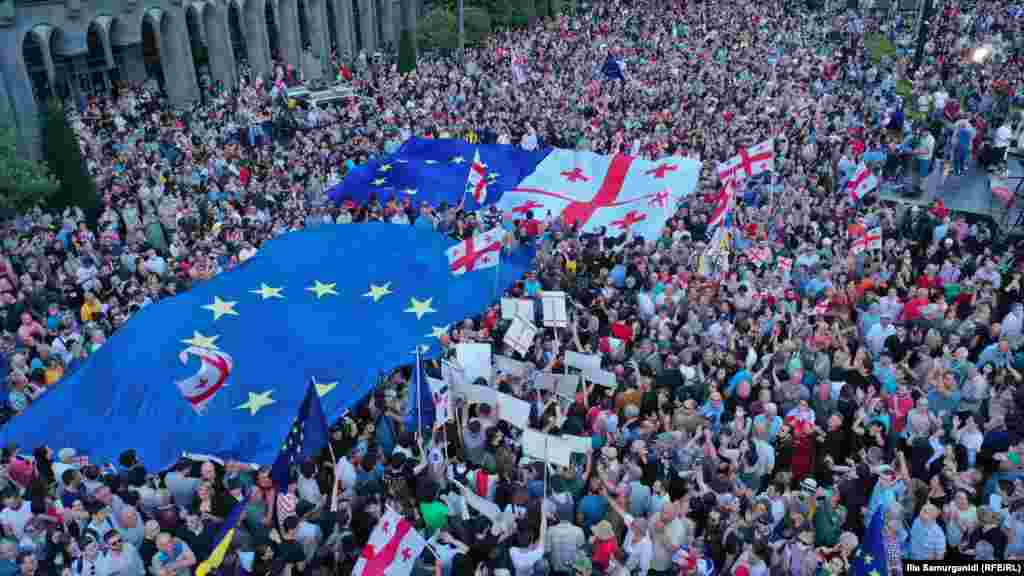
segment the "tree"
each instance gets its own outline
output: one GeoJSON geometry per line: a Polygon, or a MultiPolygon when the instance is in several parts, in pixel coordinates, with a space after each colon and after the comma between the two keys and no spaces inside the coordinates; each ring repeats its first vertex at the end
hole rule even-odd
{"type": "Polygon", "coordinates": [[[403,29],[400,34],[400,38],[398,58],[398,70],[400,74],[405,74],[416,69],[416,58],[413,33],[409,30],[403,29]]]}
{"type": "Polygon", "coordinates": [[[17,134],[14,127],[7,125],[0,125],[0,210],[7,212],[25,212],[47,202],[58,189],[58,185],[45,164],[19,157],[17,153],[17,134]]]}
{"type": "MultiPolygon", "coordinates": [[[[425,49],[431,49],[454,50],[458,48],[458,26],[457,13],[442,6],[438,6],[431,10],[418,24],[419,45],[425,49]]],[[[474,6],[465,6],[464,11],[464,20],[467,46],[471,46],[481,43],[490,32],[491,28],[491,19],[486,9],[474,6]]]]}
{"type": "Polygon", "coordinates": [[[46,144],[45,149],[47,162],[51,170],[57,177],[60,183],[57,193],[50,198],[49,207],[54,209],[61,210],[70,206],[79,206],[90,220],[94,219],[98,216],[99,200],[94,180],[87,170],[83,160],[78,136],[67,121],[63,105],[59,100],[54,99],[49,102],[47,109],[46,144]]]}

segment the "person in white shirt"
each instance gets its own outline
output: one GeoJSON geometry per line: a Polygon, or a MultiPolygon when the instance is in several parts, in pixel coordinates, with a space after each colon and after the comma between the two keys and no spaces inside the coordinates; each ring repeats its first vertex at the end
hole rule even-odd
{"type": "Polygon", "coordinates": [[[1007,149],[1010,147],[1013,136],[1013,132],[1008,121],[1004,121],[996,131],[993,140],[993,147],[997,150],[999,162],[1005,161],[1007,149]]]}
{"type": "Polygon", "coordinates": [[[644,575],[649,573],[653,559],[653,543],[649,534],[647,520],[642,518],[634,518],[628,514],[623,517],[625,525],[629,527],[623,546],[623,550],[626,555],[625,567],[629,570],[629,574],[644,575]]]}
{"type": "Polygon", "coordinates": [[[146,572],[143,562],[135,546],[125,541],[117,531],[111,531],[106,534],[105,540],[107,547],[106,551],[97,559],[97,574],[124,576],[144,576],[146,572]]]}
{"type": "Polygon", "coordinates": [[[515,576],[532,576],[536,564],[543,558],[545,551],[547,520],[547,514],[542,512],[538,539],[530,543],[528,534],[520,532],[518,546],[510,546],[509,551],[515,576]]]}
{"type": "Polygon", "coordinates": [[[12,492],[4,498],[4,509],[0,514],[0,525],[7,536],[19,540],[23,536],[26,525],[33,516],[30,503],[24,500],[18,492],[12,492]]]}

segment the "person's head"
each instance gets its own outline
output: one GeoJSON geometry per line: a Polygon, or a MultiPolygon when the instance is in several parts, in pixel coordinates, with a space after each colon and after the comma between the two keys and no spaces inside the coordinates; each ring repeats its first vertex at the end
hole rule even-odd
{"type": "Polygon", "coordinates": [[[159,523],[155,520],[148,520],[144,526],[144,537],[148,540],[155,540],[160,533],[160,527],[159,523]]]}
{"type": "Polygon", "coordinates": [[[170,555],[173,553],[174,545],[174,538],[169,532],[160,532],[156,538],[156,545],[158,549],[166,554],[170,555]]]}
{"type": "Polygon", "coordinates": [[[200,468],[200,475],[202,479],[208,481],[213,482],[216,478],[216,468],[212,462],[207,461],[202,464],[200,468]]]}
{"type": "Polygon", "coordinates": [[[104,537],[105,542],[107,547],[112,551],[120,553],[123,549],[123,538],[117,530],[110,530],[104,537]]]}
{"type": "Polygon", "coordinates": [[[7,509],[16,510],[22,506],[23,500],[20,493],[14,489],[10,489],[4,496],[4,505],[7,509]]]}
{"type": "Polygon", "coordinates": [[[37,561],[33,553],[26,551],[27,552],[22,552],[17,555],[17,565],[20,571],[19,574],[22,576],[35,576],[37,569],[37,561]]]}

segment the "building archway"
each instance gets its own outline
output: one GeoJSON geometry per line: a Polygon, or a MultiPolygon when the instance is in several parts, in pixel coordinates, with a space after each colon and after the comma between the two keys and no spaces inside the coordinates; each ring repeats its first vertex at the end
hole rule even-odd
{"type": "Polygon", "coordinates": [[[147,77],[157,81],[161,90],[165,90],[166,82],[163,66],[160,23],[161,17],[155,15],[150,11],[142,18],[142,34],[143,56],[147,77]]]}
{"type": "Polygon", "coordinates": [[[235,0],[228,3],[228,25],[231,42],[236,63],[240,65],[245,64],[248,60],[248,52],[247,39],[243,31],[242,24],[243,20],[242,9],[235,0]]]}
{"type": "Polygon", "coordinates": [[[280,43],[276,17],[272,0],[266,0],[265,5],[265,18],[271,61],[276,62],[282,58],[280,43]]]}
{"type": "Polygon", "coordinates": [[[328,43],[328,49],[333,54],[338,54],[338,43],[337,24],[335,20],[335,15],[334,2],[331,0],[324,0],[325,4],[327,19],[328,43]]]}
{"type": "Polygon", "coordinates": [[[195,4],[190,4],[186,9],[186,23],[190,47],[197,80],[202,84],[204,69],[208,69],[209,63],[209,56],[207,48],[204,42],[204,37],[202,25],[202,20],[198,9],[195,4]]]}
{"type": "Polygon", "coordinates": [[[232,54],[233,50],[227,18],[221,7],[211,2],[207,2],[203,6],[201,14],[204,31],[211,78],[214,84],[220,84],[221,88],[228,90],[233,88],[236,80],[235,59],[232,54]]]}
{"type": "Polygon", "coordinates": [[[108,64],[106,48],[106,30],[99,22],[94,20],[89,24],[86,41],[87,47],[86,59],[87,69],[87,82],[82,82],[86,85],[88,94],[98,95],[110,92],[112,85],[111,68],[108,64]]]}
{"type": "Polygon", "coordinates": [[[48,38],[40,31],[34,28],[27,31],[22,41],[22,56],[26,71],[31,84],[34,98],[38,110],[43,110],[47,101],[54,96],[53,87],[51,86],[49,70],[47,64],[47,48],[48,38]]]}
{"type": "Polygon", "coordinates": [[[49,49],[53,65],[53,95],[63,100],[69,98],[72,94],[72,87],[70,83],[72,71],[72,62],[71,58],[63,54],[64,38],[64,33],[62,29],[58,28],[53,28],[49,35],[49,49]]]}
{"type": "Polygon", "coordinates": [[[300,45],[302,52],[312,49],[312,42],[310,32],[307,9],[307,3],[303,0],[297,0],[298,21],[300,45]]]}

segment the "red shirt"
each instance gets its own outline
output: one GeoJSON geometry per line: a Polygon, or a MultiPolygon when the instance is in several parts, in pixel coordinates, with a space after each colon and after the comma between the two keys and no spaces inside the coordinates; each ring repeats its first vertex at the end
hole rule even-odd
{"type": "Polygon", "coordinates": [[[929,304],[928,298],[916,298],[908,301],[904,306],[901,316],[901,320],[910,321],[920,318],[923,308],[929,304]]]}

